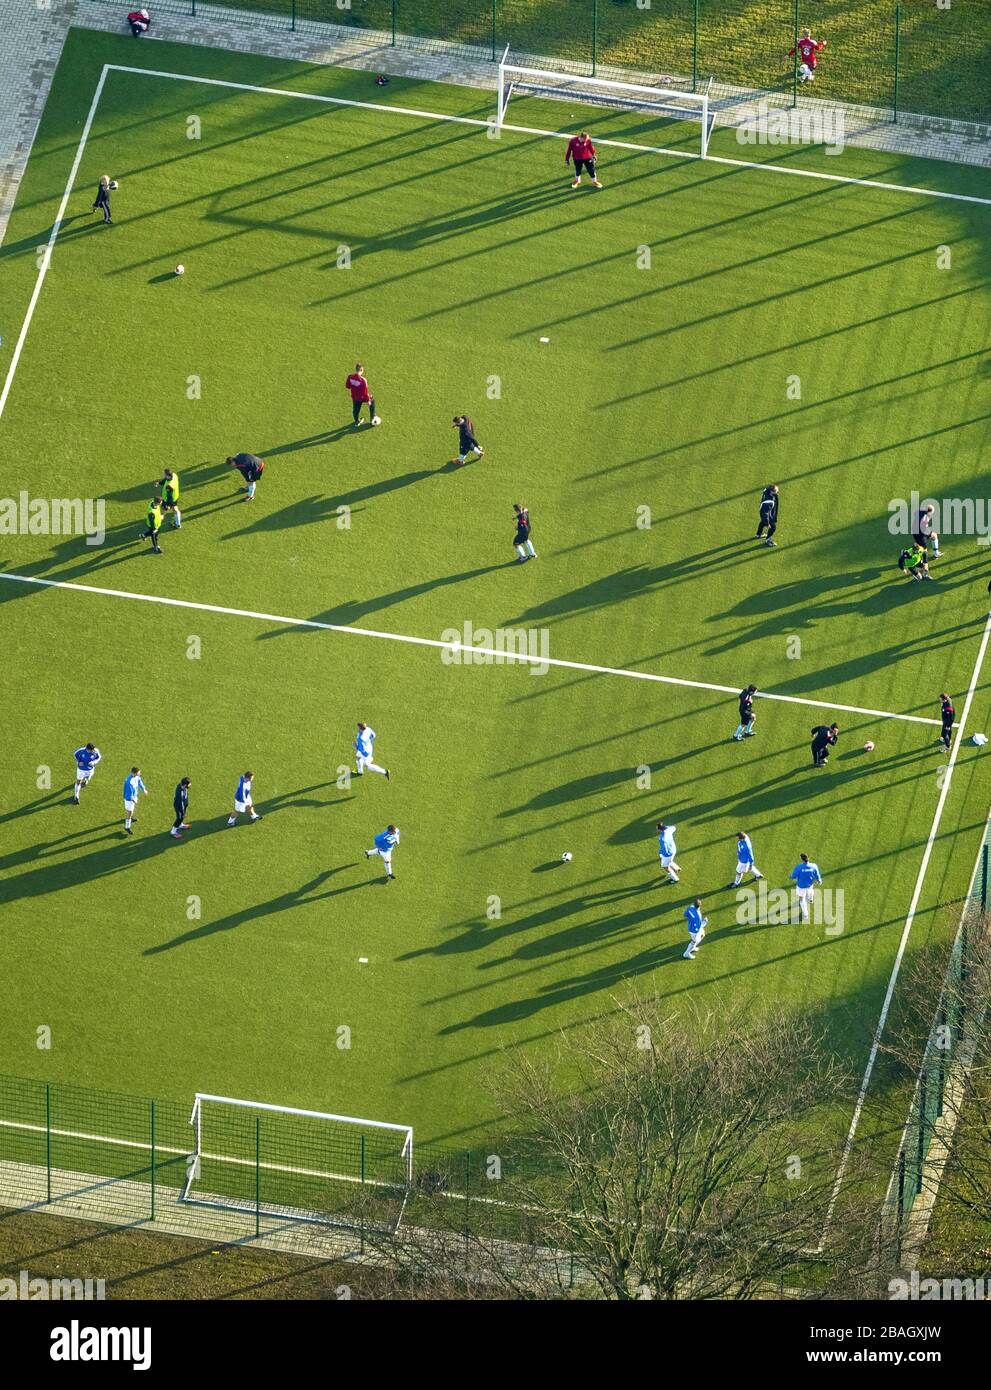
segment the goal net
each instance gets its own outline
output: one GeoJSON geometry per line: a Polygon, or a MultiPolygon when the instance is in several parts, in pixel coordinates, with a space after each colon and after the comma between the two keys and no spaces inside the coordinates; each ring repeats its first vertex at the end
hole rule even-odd
{"type": "Polygon", "coordinates": [[[181,1197],[182,1201],[290,1220],[334,1225],[371,1224],[397,1229],[410,1193],[413,1167],[413,1129],[408,1126],[198,1093],[189,1120],[196,1136],[181,1197]]]}
{"type": "Polygon", "coordinates": [[[660,120],[696,122],[700,129],[700,153],[705,158],[714,121],[708,89],[696,93],[654,86],[629,83],[513,64],[503,59],[499,66],[497,124],[500,129],[506,122],[511,99],[521,96],[539,97],[655,117],[660,120]]]}

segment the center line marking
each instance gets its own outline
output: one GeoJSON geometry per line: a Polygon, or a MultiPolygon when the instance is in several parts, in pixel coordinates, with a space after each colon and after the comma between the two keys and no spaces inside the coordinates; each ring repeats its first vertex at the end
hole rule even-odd
{"type": "MultiPolygon", "coordinates": [[[[496,658],[500,662],[518,662],[627,678],[681,687],[738,695],[739,691],[736,687],[651,673],[525,653],[502,651],[486,646],[456,644],[435,639],[363,628],[161,596],[144,594],[64,581],[0,572],[0,580],[41,587],[67,590],[244,618],[284,625],[328,631],[450,651],[465,651],[496,658]]],[[[826,699],[816,700],[759,690],[755,698],[919,724],[941,726],[939,719],[840,703],[826,699]]]]}

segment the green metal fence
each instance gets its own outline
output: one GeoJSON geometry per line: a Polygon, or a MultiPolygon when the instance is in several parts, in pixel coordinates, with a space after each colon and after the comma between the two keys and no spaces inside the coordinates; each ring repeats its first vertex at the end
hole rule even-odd
{"type": "Polygon", "coordinates": [[[915,1201],[925,1186],[926,1162],[943,1113],[949,1069],[966,1028],[973,938],[976,931],[986,929],[989,886],[989,843],[984,843],[970,901],[966,904],[948,964],[945,987],[939,1003],[939,1010],[920,1065],[917,1084],[898,1156],[894,1188],[892,1194],[899,1226],[910,1213],[915,1201]]]}
{"type": "MultiPolygon", "coordinates": [[[[281,29],[309,28],[315,23],[343,26],[352,38],[364,36],[375,46],[416,41],[460,45],[471,56],[494,61],[508,45],[512,52],[565,61],[588,74],[609,66],[657,74],[685,87],[709,80],[746,89],[796,95],[797,63],[788,54],[804,24],[812,26],[814,37],[827,41],[814,82],[803,88],[803,95],[883,108],[895,119],[900,111],[971,121],[991,121],[991,84],[986,80],[991,51],[991,4],[944,4],[946,0],[863,0],[824,8],[807,0],[210,0],[155,0],[153,15],[164,14],[261,21],[281,29]]],[[[95,3],[119,6],[116,0],[90,0],[95,3]]]]}
{"type": "MultiPolygon", "coordinates": [[[[0,1074],[0,1208],[49,1208],[113,1224],[161,1217],[167,1208],[173,1230],[179,1211],[214,1209],[217,1231],[229,1231],[231,1239],[283,1229],[288,1221],[348,1229],[362,1247],[372,1230],[394,1230],[399,1222],[464,1240],[466,1252],[492,1239],[527,1246],[540,1243],[523,1195],[536,1175],[488,1152],[413,1143],[411,1164],[403,1156],[403,1135],[322,1124],[315,1118],[218,1107],[191,1124],[192,1105],[0,1074]]],[[[205,1228],[190,1217],[189,1234],[204,1234],[205,1228]]],[[[565,1286],[575,1277],[565,1260],[565,1286]]]]}

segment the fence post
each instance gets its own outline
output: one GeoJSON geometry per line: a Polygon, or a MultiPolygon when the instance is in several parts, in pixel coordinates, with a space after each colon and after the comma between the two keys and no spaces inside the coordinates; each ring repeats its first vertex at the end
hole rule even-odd
{"type": "Polygon", "coordinates": [[[895,42],[894,65],[893,114],[893,122],[897,122],[898,118],[899,90],[900,64],[900,24],[901,8],[900,4],[896,4],[895,11],[895,42]]]}
{"type": "Polygon", "coordinates": [[[692,62],[692,88],[693,94],[697,89],[697,66],[698,44],[699,14],[699,0],[693,0],[693,39],[692,62]]]}
{"type": "Polygon", "coordinates": [[[191,0],[191,17],[196,17],[196,0],[191,0]]]}
{"type": "Polygon", "coordinates": [[[896,1259],[901,1260],[901,1240],[904,1205],[905,1173],[905,1151],[902,1147],[899,1152],[898,1165],[898,1197],[896,1231],[896,1259]]]}
{"type": "Polygon", "coordinates": [[[989,846],[986,842],[982,848],[981,904],[982,911],[986,911],[987,905],[989,862],[989,846]]]}
{"type": "Polygon", "coordinates": [[[52,1199],[51,1168],[51,1117],[50,1084],[46,1083],[45,1091],[46,1109],[46,1200],[49,1204],[52,1199]]]}
{"type": "Polygon", "coordinates": [[[794,9],[794,51],[793,74],[793,107],[797,106],[798,77],[799,59],[798,43],[800,31],[800,0],[795,0],[794,9]]]}
{"type": "Polygon", "coordinates": [[[151,1174],[151,1220],[155,1221],[156,1211],[156,1110],[154,1098],[150,1103],[151,1174]]]}
{"type": "Polygon", "coordinates": [[[597,68],[598,30],[598,0],[592,0],[592,76],[596,76],[597,68]]]}
{"type": "Polygon", "coordinates": [[[922,1180],[925,1156],[927,1151],[928,1145],[926,1141],[926,1119],[928,1100],[928,1080],[926,1064],[924,1060],[920,1076],[918,1129],[917,1142],[917,1155],[916,1196],[922,1189],[922,1180]]]}
{"type": "Polygon", "coordinates": [[[397,21],[397,0],[392,0],[391,9],[391,46],[396,47],[397,21]]]}
{"type": "Polygon", "coordinates": [[[497,18],[498,0],[492,0],[491,11],[491,60],[495,62],[497,54],[497,18]]]}
{"type": "Polygon", "coordinates": [[[291,30],[295,32],[296,26],[296,0],[291,0],[291,30]]]}
{"type": "Polygon", "coordinates": [[[260,1117],[256,1115],[255,1122],[255,1194],[256,1216],[256,1228],[255,1232],[256,1238],[260,1235],[260,1117]]]}

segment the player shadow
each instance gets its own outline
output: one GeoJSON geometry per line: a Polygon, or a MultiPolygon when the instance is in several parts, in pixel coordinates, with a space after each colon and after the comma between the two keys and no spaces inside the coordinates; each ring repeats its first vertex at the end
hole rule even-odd
{"type": "MultiPolygon", "coordinates": [[[[631,768],[624,767],[590,774],[559,785],[550,787],[536,794],[527,802],[515,807],[508,807],[497,814],[499,819],[514,817],[524,813],[533,812],[598,795],[620,785],[627,785],[631,778],[631,768]]],[[[662,766],[660,761],[642,765],[654,772],[662,766]]]]}
{"type": "Polygon", "coordinates": [[[371,429],[363,424],[357,431],[351,421],[300,439],[258,451],[258,456],[266,459],[275,456],[335,442],[343,438],[365,436],[371,433],[371,429]]]}
{"type": "Polygon", "coordinates": [[[29,815],[33,815],[46,810],[55,810],[72,792],[75,782],[70,782],[52,790],[14,810],[0,815],[0,825],[29,815]]]}
{"type": "Polygon", "coordinates": [[[336,496],[312,496],[301,499],[275,512],[266,513],[244,528],[227,533],[221,539],[231,540],[262,532],[287,529],[338,519],[338,509],[345,506],[354,509],[360,502],[384,495],[418,483],[432,475],[432,470],[418,470],[363,485],[336,496]]]}
{"type": "Polygon", "coordinates": [[[289,890],[263,902],[252,905],[210,923],[206,923],[160,944],[146,948],[141,954],[148,956],[159,954],[205,939],[217,933],[235,930],[245,925],[273,915],[327,900],[350,892],[374,886],[386,880],[366,879],[337,888],[316,892],[320,886],[338,874],[358,866],[352,862],[322,872],[308,883],[289,890]]]}
{"type": "MultiPolygon", "coordinates": [[[[309,622],[337,626],[350,626],[370,614],[425,594],[442,587],[466,582],[497,570],[504,569],[504,564],[486,566],[429,580],[368,599],[348,601],[311,618],[309,622]]],[[[257,640],[264,640],[289,634],[314,631],[318,628],[293,625],[258,634],[257,640]]]]}
{"type": "Polygon", "coordinates": [[[282,793],[258,803],[262,813],[266,815],[289,809],[322,808],[344,804],[355,799],[354,793],[326,800],[311,798],[309,794],[330,787],[337,787],[336,781],[329,780],[324,782],[282,793]]]}

